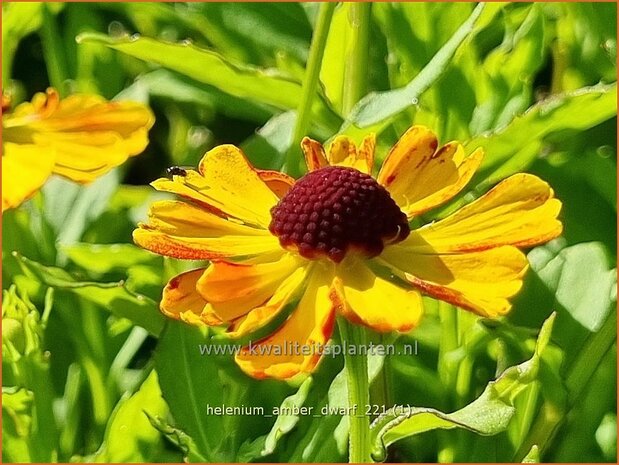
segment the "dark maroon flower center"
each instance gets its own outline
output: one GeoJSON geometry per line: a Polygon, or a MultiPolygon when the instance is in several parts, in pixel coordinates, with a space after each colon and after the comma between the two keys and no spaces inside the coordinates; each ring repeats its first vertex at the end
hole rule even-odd
{"type": "Polygon", "coordinates": [[[399,208],[387,191],[370,176],[352,168],[332,166],[319,169],[309,173],[297,181],[287,194],[271,210],[272,220],[268,228],[279,240],[282,246],[288,249],[296,249],[304,257],[311,259],[326,257],[339,263],[350,249],[362,252],[369,257],[377,256],[381,253],[386,243],[392,243],[404,240],[410,233],[406,216],[399,208]]]}

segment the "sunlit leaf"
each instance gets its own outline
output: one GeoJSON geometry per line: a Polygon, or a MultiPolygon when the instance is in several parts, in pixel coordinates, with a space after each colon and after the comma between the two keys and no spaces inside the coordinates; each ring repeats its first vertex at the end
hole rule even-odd
{"type": "Polygon", "coordinates": [[[273,3],[214,2],[210,3],[189,3],[187,15],[201,16],[204,26],[204,34],[219,52],[229,57],[246,62],[261,65],[274,64],[276,54],[289,54],[302,62],[306,61],[311,35],[311,26],[300,4],[296,3],[273,3]]]}
{"type": "MultiPolygon", "coordinates": [[[[195,80],[215,87],[234,96],[262,102],[284,110],[297,108],[301,95],[301,84],[276,72],[231,62],[218,53],[186,43],[168,43],[144,37],[114,39],[101,34],[84,34],[79,37],[80,42],[91,43],[99,43],[146,61],[152,62],[190,77],[195,80]]],[[[323,99],[315,99],[313,114],[316,123],[325,127],[338,127],[339,119],[328,107],[323,99]]]]}
{"type": "Polygon", "coordinates": [[[181,322],[170,321],[162,335],[155,356],[155,363],[163,396],[170,408],[173,418],[172,425],[190,436],[198,452],[209,461],[224,462],[237,461],[237,453],[242,452],[241,445],[251,438],[266,434],[273,419],[263,415],[270,414],[273,407],[281,404],[286,386],[274,381],[256,381],[241,373],[233,361],[232,352],[221,352],[224,347],[213,339],[211,331],[194,327],[181,322]],[[241,406],[251,410],[235,414],[217,414],[214,408],[241,406]],[[212,352],[208,353],[200,349],[210,345],[212,352]]]}
{"type": "Polygon", "coordinates": [[[63,248],[69,260],[84,269],[96,273],[108,273],[112,271],[125,271],[133,266],[140,265],[162,266],[163,259],[136,246],[131,244],[98,244],[79,243],[63,248]]]}
{"type": "Polygon", "coordinates": [[[510,174],[524,169],[535,158],[541,154],[546,138],[561,131],[587,129],[616,115],[617,109],[616,84],[608,86],[602,85],[583,89],[562,95],[554,96],[534,106],[521,116],[512,121],[509,125],[492,134],[481,135],[466,143],[466,147],[469,151],[477,147],[483,147],[486,154],[478,175],[473,179],[485,179],[484,186],[494,183],[510,174]]]}
{"type": "Polygon", "coordinates": [[[514,414],[514,401],[518,394],[537,378],[541,357],[550,339],[554,318],[554,314],[546,322],[540,332],[533,357],[529,360],[517,366],[511,367],[504,371],[498,379],[490,383],[479,397],[470,404],[453,413],[444,413],[436,409],[417,407],[395,408],[379,417],[373,424],[371,434],[374,446],[373,456],[377,459],[383,459],[385,455],[385,448],[397,441],[410,436],[435,429],[444,429],[463,428],[481,435],[493,435],[505,430],[514,414]]]}
{"type": "Polygon", "coordinates": [[[149,462],[156,459],[164,445],[162,435],[154,428],[149,420],[149,416],[166,416],[168,409],[162,397],[154,370],[144,382],[135,394],[123,396],[114,409],[107,424],[103,442],[100,448],[91,459],[95,462],[114,463],[143,462],[149,462]]]}
{"type": "Polygon", "coordinates": [[[554,255],[545,248],[538,248],[529,253],[529,259],[532,269],[554,296],[556,304],[565,311],[577,322],[589,331],[594,332],[598,331],[608,315],[615,308],[617,279],[616,269],[611,268],[610,259],[605,248],[598,243],[592,242],[572,246],[561,250],[558,254],[554,255]]]}

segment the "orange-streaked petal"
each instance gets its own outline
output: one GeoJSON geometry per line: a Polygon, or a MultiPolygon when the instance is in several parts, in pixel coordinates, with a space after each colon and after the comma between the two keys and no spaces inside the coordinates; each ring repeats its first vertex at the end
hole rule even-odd
{"type": "Polygon", "coordinates": [[[266,230],[247,226],[232,220],[227,220],[197,206],[183,202],[166,200],[153,203],[150,208],[148,224],[140,223],[133,235],[135,243],[153,252],[172,257],[184,259],[229,259],[240,260],[262,254],[281,254],[282,250],[277,239],[266,230]]]}
{"type": "Polygon", "coordinates": [[[31,103],[25,103],[18,106],[13,113],[3,116],[4,139],[21,144],[35,144],[48,150],[53,149],[56,154],[56,164],[54,172],[77,182],[84,183],[90,182],[123,162],[129,157],[141,153],[148,143],[148,131],[154,123],[153,113],[144,105],[132,102],[109,102],[99,96],[78,94],[59,100],[57,92],[49,88],[47,94],[36,94],[31,103]]]}
{"type": "Polygon", "coordinates": [[[2,211],[19,206],[24,201],[36,193],[52,173],[55,157],[54,150],[45,150],[33,145],[21,145],[5,142],[3,148],[4,152],[2,158],[2,211]]]}
{"type": "Polygon", "coordinates": [[[169,235],[201,238],[216,237],[229,235],[246,236],[270,236],[269,230],[249,226],[242,224],[237,221],[220,217],[198,206],[181,201],[171,200],[155,201],[149,208],[147,229],[156,230],[169,235]]]}
{"type": "Polygon", "coordinates": [[[470,180],[478,168],[483,158],[483,152],[480,148],[467,158],[461,143],[451,142],[436,150],[438,142],[434,133],[423,126],[413,126],[402,137],[390,152],[378,176],[378,180],[390,193],[392,197],[409,218],[429,210],[447,201],[460,192],[470,180]]]}
{"type": "Polygon", "coordinates": [[[335,313],[329,298],[329,290],[333,274],[314,268],[311,273],[306,290],[298,306],[282,326],[270,336],[258,342],[252,342],[250,346],[243,349],[235,358],[237,363],[244,372],[255,378],[266,378],[287,379],[302,373],[311,373],[320,360],[321,352],[331,336],[335,318],[335,313]]]}
{"type": "Polygon", "coordinates": [[[259,177],[275,194],[280,199],[288,192],[295,182],[294,178],[282,172],[271,170],[257,170],[259,177]]]}
{"type": "Polygon", "coordinates": [[[436,151],[438,144],[436,136],[432,131],[423,126],[413,126],[406,131],[390,151],[385,159],[377,177],[377,181],[391,192],[394,186],[399,186],[407,184],[413,180],[416,182],[419,173],[429,161],[436,151]]]}
{"type": "Polygon", "coordinates": [[[417,171],[413,180],[412,174],[409,182],[404,178],[400,178],[401,184],[391,186],[390,193],[396,202],[406,214],[410,218],[432,209],[446,202],[459,193],[469,182],[479,167],[483,158],[483,151],[479,149],[473,152],[470,156],[463,158],[464,150],[460,144],[451,143],[439,149],[436,153],[424,167],[417,171]]]}
{"type": "Polygon", "coordinates": [[[546,242],[560,235],[562,231],[562,224],[557,218],[561,209],[561,202],[553,196],[553,192],[549,185],[537,177],[529,174],[516,174],[504,180],[484,195],[442,220],[428,225],[413,232],[406,241],[419,248],[429,248],[442,253],[483,250],[504,245],[511,245],[521,247],[529,247],[546,242]]]}
{"type": "Polygon", "coordinates": [[[363,261],[355,257],[345,259],[338,268],[337,275],[334,280],[331,297],[340,312],[348,319],[354,323],[363,325],[380,332],[398,331],[403,332],[408,331],[417,326],[423,312],[421,294],[417,290],[405,289],[377,276],[363,261]]]}
{"type": "Polygon", "coordinates": [[[162,178],[150,184],[158,190],[175,193],[225,215],[236,218],[244,223],[267,228],[271,220],[270,209],[277,203],[278,198],[274,193],[260,178],[256,170],[251,166],[242,152],[238,148],[231,145],[221,145],[209,151],[202,159],[199,166],[199,172],[187,170],[185,176],[173,176],[172,180],[162,178]]]}
{"type": "Polygon", "coordinates": [[[288,309],[296,308],[305,289],[306,279],[309,267],[305,266],[296,269],[293,273],[284,280],[269,300],[264,305],[254,308],[245,315],[237,319],[233,323],[228,329],[228,336],[235,338],[245,336],[258,330],[264,327],[288,309]]]}
{"type": "Polygon", "coordinates": [[[275,236],[268,235],[260,236],[231,236],[209,237],[196,237],[176,236],[149,229],[147,225],[141,224],[133,233],[133,240],[139,246],[158,254],[180,259],[197,260],[218,260],[245,261],[257,256],[267,256],[272,257],[283,252],[275,236]]]}
{"type": "Polygon", "coordinates": [[[230,322],[246,314],[251,310],[265,304],[276,292],[285,279],[291,275],[298,268],[303,265],[299,258],[291,254],[285,253],[276,261],[257,264],[234,264],[223,262],[214,262],[199,280],[196,289],[208,303],[210,311],[223,321],[230,322]]]}
{"type": "Polygon", "coordinates": [[[395,274],[405,279],[422,292],[438,299],[448,302],[486,317],[494,317],[506,314],[511,308],[510,298],[518,292],[522,285],[522,279],[528,267],[526,256],[515,247],[505,246],[483,251],[457,254],[439,254],[419,253],[413,248],[408,248],[402,245],[396,245],[386,248],[380,258],[392,268],[395,274]]]}
{"type": "Polygon", "coordinates": [[[205,273],[205,268],[201,268],[183,273],[172,278],[164,288],[160,308],[163,314],[172,318],[181,320],[192,325],[201,326],[206,324],[213,325],[217,325],[223,323],[219,320],[213,319],[205,321],[200,317],[207,301],[197,292],[196,288],[197,280],[205,273]]]}
{"type": "Polygon", "coordinates": [[[322,144],[308,137],[304,137],[301,143],[302,151],[303,151],[308,171],[313,171],[317,169],[329,166],[322,144]]]}

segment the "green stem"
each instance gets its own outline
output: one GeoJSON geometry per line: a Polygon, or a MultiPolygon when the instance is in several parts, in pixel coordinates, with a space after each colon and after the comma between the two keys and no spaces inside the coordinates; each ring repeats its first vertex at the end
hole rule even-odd
{"type": "Polygon", "coordinates": [[[60,34],[56,23],[56,19],[53,14],[48,5],[43,4],[42,10],[43,20],[41,30],[41,40],[47,69],[50,83],[59,92],[61,96],[65,96],[64,87],[64,83],[68,78],[65,51],[61,42],[60,34]]]}
{"type": "MultiPolygon", "coordinates": [[[[370,388],[370,397],[373,405],[378,405],[382,406],[386,409],[391,407],[391,400],[390,396],[392,380],[391,377],[391,369],[388,356],[384,357],[382,368],[370,388]]],[[[379,333],[374,338],[373,342],[377,345],[385,347],[390,343],[394,343],[393,339],[389,342],[383,333],[379,333]]]]}
{"type": "Polygon", "coordinates": [[[351,324],[342,317],[338,322],[344,354],[347,383],[350,428],[349,441],[349,463],[366,463],[371,462],[370,437],[370,422],[366,412],[369,405],[369,384],[367,355],[364,351],[366,347],[366,336],[364,328],[351,324]],[[347,346],[354,346],[356,351],[354,355],[350,353],[347,346]]]}
{"type": "Polygon", "coordinates": [[[349,51],[349,57],[346,63],[345,70],[345,83],[343,91],[343,112],[346,116],[357,102],[365,95],[367,88],[368,65],[370,33],[371,7],[371,2],[356,2],[347,4],[349,22],[351,29],[351,37],[349,51]]]}
{"type": "Polygon", "coordinates": [[[329,30],[336,4],[335,2],[325,2],[320,5],[316,26],[313,35],[309,55],[305,77],[303,84],[301,97],[297,111],[297,117],[291,146],[288,151],[284,170],[293,176],[300,175],[299,159],[301,139],[308,133],[311,111],[318,83],[319,75],[329,30]]]}

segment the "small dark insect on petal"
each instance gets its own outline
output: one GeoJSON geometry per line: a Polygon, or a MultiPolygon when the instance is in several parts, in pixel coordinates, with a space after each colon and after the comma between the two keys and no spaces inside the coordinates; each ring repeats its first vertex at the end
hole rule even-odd
{"type": "Polygon", "coordinates": [[[177,166],[173,166],[166,169],[166,175],[168,178],[172,178],[174,176],[180,176],[185,177],[187,174],[186,169],[183,167],[177,166]]]}

